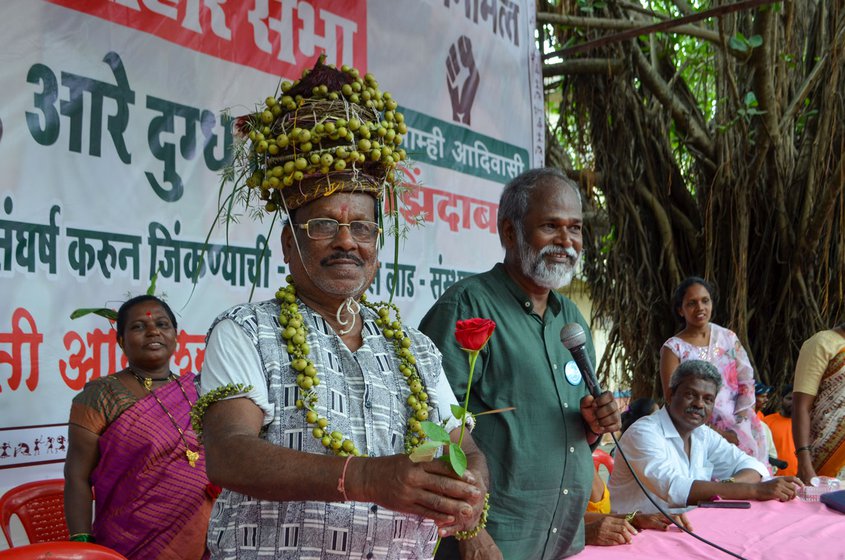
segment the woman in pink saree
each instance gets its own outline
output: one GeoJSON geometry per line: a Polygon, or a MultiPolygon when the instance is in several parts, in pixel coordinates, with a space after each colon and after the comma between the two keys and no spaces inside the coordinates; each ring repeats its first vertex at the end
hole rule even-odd
{"type": "Polygon", "coordinates": [[[680,363],[692,359],[706,360],[716,366],[723,378],[723,384],[717,396],[709,425],[729,441],[768,467],[768,453],[764,432],[760,421],[755,412],[754,373],[746,352],[733,332],[710,321],[713,304],[711,287],[703,278],[689,277],[680,284],[673,299],[673,307],[683,323],[684,328],[664,343],[660,355],[660,373],[665,400],[669,400],[668,390],[670,377],[680,363]]]}
{"type": "Polygon", "coordinates": [[[177,376],[170,372],[170,359],[176,347],[176,320],[168,305],[154,296],[139,296],[128,301],[120,308],[116,325],[118,342],[127,357],[128,367],[120,372],[90,382],[73,400],[69,423],[69,444],[65,469],[65,510],[71,540],[94,541],[117,551],[131,560],[164,559],[198,560],[206,556],[205,537],[212,504],[202,449],[190,425],[190,410],[197,397],[192,374],[177,376]]]}

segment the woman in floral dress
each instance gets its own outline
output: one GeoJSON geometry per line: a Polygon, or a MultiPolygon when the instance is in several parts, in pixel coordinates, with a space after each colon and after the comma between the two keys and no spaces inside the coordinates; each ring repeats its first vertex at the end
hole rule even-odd
{"type": "Polygon", "coordinates": [[[729,441],[768,466],[768,454],[763,428],[755,413],[754,373],[745,350],[733,332],[710,321],[713,306],[712,287],[704,280],[697,277],[689,277],[680,284],[673,299],[673,308],[683,323],[683,329],[664,343],[660,356],[660,373],[664,397],[669,402],[669,381],[673,372],[681,362],[694,359],[706,360],[716,366],[723,378],[723,384],[717,396],[709,425],[729,441]]]}

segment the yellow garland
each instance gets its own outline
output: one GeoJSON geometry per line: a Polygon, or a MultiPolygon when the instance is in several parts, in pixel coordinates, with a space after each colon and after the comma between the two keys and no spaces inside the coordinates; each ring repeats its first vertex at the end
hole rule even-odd
{"type": "MultiPolygon", "coordinates": [[[[297,408],[307,410],[305,414],[306,421],[313,426],[312,436],[321,441],[323,446],[340,456],[361,456],[360,452],[351,440],[338,431],[332,430],[327,419],[317,412],[317,395],[313,388],[321,383],[316,368],[308,357],[310,349],[306,341],[307,328],[299,309],[292,279],[289,275],[285,280],[289,283],[277,291],[276,297],[280,305],[279,321],[282,328],[282,336],[287,344],[287,350],[291,358],[291,367],[297,372],[296,381],[299,388],[299,398],[296,402],[297,408]]],[[[376,322],[385,336],[393,345],[400,363],[400,370],[411,392],[406,401],[411,411],[408,419],[404,444],[406,453],[411,453],[426,437],[420,422],[428,419],[429,413],[428,398],[423,381],[416,368],[416,360],[410,349],[411,341],[402,330],[398,309],[393,303],[369,303],[362,295],[361,304],[375,311],[379,317],[376,322]],[[392,309],[396,318],[390,319],[392,309]]]]}

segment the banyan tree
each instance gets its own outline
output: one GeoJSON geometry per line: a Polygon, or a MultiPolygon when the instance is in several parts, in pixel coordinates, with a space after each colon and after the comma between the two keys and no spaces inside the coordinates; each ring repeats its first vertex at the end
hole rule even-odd
{"type": "Polygon", "coordinates": [[[557,0],[538,0],[537,17],[548,103],[547,161],[578,179],[586,195],[585,272],[594,306],[593,320],[609,328],[608,348],[598,370],[605,379],[611,370],[619,372],[635,396],[657,396],[658,349],[678,328],[670,303],[673,288],[687,275],[701,275],[716,284],[718,293],[713,320],[734,330],[748,350],[759,378],[775,386],[790,382],[801,343],[813,333],[845,319],[845,52],[845,3],[841,0],[557,0]]]}

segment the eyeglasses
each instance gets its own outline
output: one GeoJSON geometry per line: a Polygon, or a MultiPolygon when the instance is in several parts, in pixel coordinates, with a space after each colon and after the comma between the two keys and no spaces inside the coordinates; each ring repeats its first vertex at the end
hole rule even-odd
{"type": "Polygon", "coordinates": [[[315,240],[321,240],[332,239],[338,234],[340,226],[344,226],[348,227],[351,235],[354,240],[361,242],[374,242],[378,237],[382,231],[377,223],[369,221],[352,221],[349,223],[341,223],[336,220],[329,218],[317,218],[308,220],[305,224],[298,224],[298,228],[305,230],[309,238],[315,240]]]}

